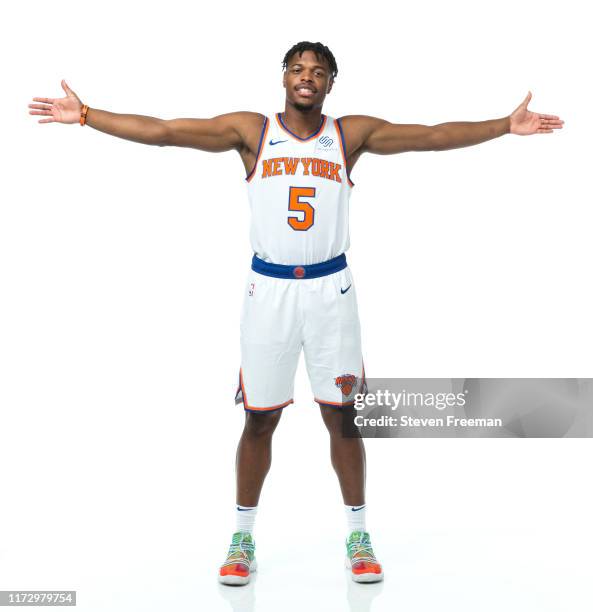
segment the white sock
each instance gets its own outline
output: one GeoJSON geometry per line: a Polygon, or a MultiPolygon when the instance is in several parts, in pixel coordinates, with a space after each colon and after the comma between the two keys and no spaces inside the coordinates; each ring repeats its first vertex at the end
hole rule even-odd
{"type": "Polygon", "coordinates": [[[354,531],[366,531],[366,504],[359,506],[344,505],[346,516],[348,532],[348,536],[354,531]]]}
{"type": "Polygon", "coordinates": [[[253,532],[255,520],[257,512],[257,507],[250,507],[238,505],[236,507],[236,531],[246,532],[251,534],[253,532]]]}

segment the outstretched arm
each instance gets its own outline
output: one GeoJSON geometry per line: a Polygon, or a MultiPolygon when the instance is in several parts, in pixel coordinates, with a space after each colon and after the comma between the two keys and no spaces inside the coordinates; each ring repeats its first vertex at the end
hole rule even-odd
{"type": "MultiPolygon", "coordinates": [[[[108,134],[148,145],[189,147],[212,152],[220,152],[235,149],[241,152],[248,147],[246,143],[254,139],[253,135],[261,126],[263,117],[256,113],[242,112],[230,113],[206,119],[179,119],[165,120],[148,116],[129,114],[120,114],[93,108],[89,108],[86,119],[86,125],[108,134]]],[[[78,123],[80,118],[82,102],[63,79],[61,85],[67,95],[63,98],[32,98],[38,104],[29,104],[30,114],[46,116],[38,123],[78,123]]]]}
{"type": "Polygon", "coordinates": [[[523,102],[508,116],[497,119],[474,122],[451,122],[430,126],[415,124],[395,124],[378,118],[363,116],[348,116],[342,118],[343,128],[347,132],[348,156],[353,158],[353,162],[362,153],[391,154],[409,151],[438,151],[474,145],[510,133],[524,135],[540,133],[551,133],[556,129],[562,128],[564,122],[558,116],[531,112],[527,108],[532,95],[530,91],[523,102]]]}

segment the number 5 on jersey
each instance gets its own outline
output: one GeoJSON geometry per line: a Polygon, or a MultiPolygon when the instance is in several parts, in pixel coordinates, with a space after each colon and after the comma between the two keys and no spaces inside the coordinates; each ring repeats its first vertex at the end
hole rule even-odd
{"type": "Polygon", "coordinates": [[[301,201],[301,197],[315,198],[316,189],[313,187],[295,187],[291,186],[289,189],[289,199],[288,210],[293,211],[300,214],[289,216],[287,220],[289,225],[296,231],[307,231],[314,223],[314,217],[315,211],[312,205],[306,201],[301,201]],[[300,213],[304,213],[303,217],[300,213]]]}

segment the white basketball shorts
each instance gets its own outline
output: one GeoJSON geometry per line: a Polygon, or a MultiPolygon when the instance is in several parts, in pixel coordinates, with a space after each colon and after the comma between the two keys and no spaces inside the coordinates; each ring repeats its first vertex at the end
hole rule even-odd
{"type": "Polygon", "coordinates": [[[339,271],[315,278],[278,278],[260,273],[252,269],[248,273],[241,316],[241,365],[235,403],[243,402],[245,410],[257,412],[278,410],[293,402],[294,380],[300,354],[303,348],[309,378],[315,402],[333,406],[352,406],[355,394],[366,390],[356,293],[350,269],[346,267],[339,271]]]}

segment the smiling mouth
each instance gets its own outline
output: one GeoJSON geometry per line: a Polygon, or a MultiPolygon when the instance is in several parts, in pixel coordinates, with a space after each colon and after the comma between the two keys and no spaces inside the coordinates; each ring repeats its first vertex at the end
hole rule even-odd
{"type": "Polygon", "coordinates": [[[299,88],[301,89],[297,89],[297,94],[303,97],[309,98],[313,96],[315,92],[313,90],[306,88],[299,88]]]}

